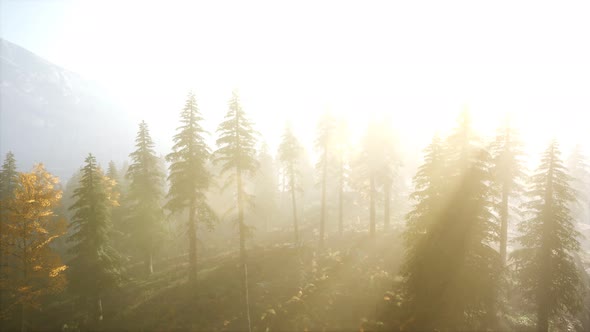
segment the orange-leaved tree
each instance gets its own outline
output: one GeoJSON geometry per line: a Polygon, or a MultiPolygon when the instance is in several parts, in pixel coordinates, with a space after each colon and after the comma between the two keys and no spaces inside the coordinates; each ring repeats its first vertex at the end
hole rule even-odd
{"type": "Polygon", "coordinates": [[[66,227],[65,220],[56,217],[54,210],[61,200],[62,192],[58,187],[58,178],[47,172],[42,164],[37,164],[30,173],[20,173],[11,199],[6,202],[7,215],[3,227],[3,249],[6,259],[1,287],[7,292],[9,302],[7,306],[3,308],[3,314],[9,314],[16,309],[20,309],[21,331],[27,327],[26,312],[31,309],[39,309],[41,305],[41,297],[46,294],[58,292],[64,288],[66,280],[63,272],[66,268],[58,254],[54,252],[50,246],[51,242],[65,233],[66,227]]]}

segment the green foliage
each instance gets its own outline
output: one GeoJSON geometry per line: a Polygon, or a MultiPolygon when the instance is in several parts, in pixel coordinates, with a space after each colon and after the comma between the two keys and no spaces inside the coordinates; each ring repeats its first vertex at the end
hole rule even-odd
{"type": "Polygon", "coordinates": [[[4,209],[4,205],[6,201],[12,198],[14,190],[18,182],[18,174],[16,165],[16,161],[13,153],[9,151],[6,155],[2,168],[0,172],[0,217],[1,219],[4,209]]]}
{"type": "MultiPolygon", "coordinates": [[[[229,108],[222,122],[218,125],[217,133],[219,137],[216,142],[218,148],[215,154],[215,162],[221,164],[221,175],[225,174],[231,171],[248,172],[252,175],[254,175],[259,166],[256,157],[256,151],[255,146],[258,134],[253,128],[253,124],[247,117],[240,104],[238,94],[234,91],[229,102],[229,108]]],[[[236,180],[232,176],[229,180],[236,180]]]]}
{"type": "MultiPolygon", "coordinates": [[[[111,245],[111,229],[110,208],[118,202],[112,200],[110,193],[112,182],[104,176],[94,157],[90,154],[85,160],[79,185],[73,196],[75,202],[69,209],[74,212],[70,226],[73,232],[67,240],[73,244],[69,252],[74,256],[69,262],[68,276],[70,281],[69,286],[73,293],[86,300],[96,303],[104,293],[118,285],[121,281],[122,273],[119,254],[111,245]]],[[[97,319],[101,320],[102,312],[97,312],[97,319]]]]}
{"type": "Polygon", "coordinates": [[[241,276],[246,321],[248,330],[251,331],[251,324],[249,294],[248,274],[246,258],[246,238],[249,232],[249,228],[244,221],[244,212],[247,196],[242,179],[243,173],[247,172],[254,176],[259,166],[257,159],[255,147],[257,134],[241,107],[237,93],[234,91],[229,102],[229,109],[217,130],[219,137],[216,141],[218,148],[215,154],[215,163],[221,164],[221,175],[231,172],[228,182],[225,186],[235,183],[236,187],[237,204],[238,212],[237,219],[239,230],[241,270],[241,276]]]}
{"type": "MultiPolygon", "coordinates": [[[[175,213],[180,212],[194,204],[199,211],[211,211],[206,202],[205,194],[211,182],[211,175],[206,166],[211,154],[204,137],[206,133],[201,124],[203,119],[197,105],[194,94],[190,93],[188,96],[180,117],[181,126],[177,128],[178,133],[173,138],[174,143],[171,153],[166,156],[166,160],[170,162],[168,179],[170,186],[167,196],[168,201],[165,207],[175,213]]],[[[200,222],[208,223],[214,221],[210,219],[199,219],[200,222]]],[[[208,216],[205,212],[202,216],[208,216]]]]}
{"type": "Polygon", "coordinates": [[[189,93],[184,107],[181,113],[181,126],[177,128],[178,133],[173,137],[174,143],[171,153],[166,156],[167,161],[170,162],[168,180],[170,184],[167,196],[168,200],[165,207],[174,213],[178,213],[187,210],[188,216],[186,232],[189,244],[189,281],[196,281],[197,273],[197,240],[196,235],[197,223],[204,223],[211,226],[217,220],[215,214],[207,202],[206,196],[211,180],[211,175],[206,166],[211,154],[204,137],[205,132],[201,125],[203,119],[198,109],[194,94],[189,93]]]}
{"type": "Polygon", "coordinates": [[[284,176],[284,180],[287,180],[288,185],[288,189],[291,195],[291,201],[293,217],[294,237],[294,242],[299,243],[299,224],[297,214],[297,209],[296,190],[302,188],[297,184],[300,180],[300,173],[298,167],[302,155],[303,149],[299,142],[292,132],[290,126],[286,126],[281,142],[278,149],[278,158],[282,165],[284,176]]]}
{"type": "Polygon", "coordinates": [[[132,246],[140,252],[145,257],[148,275],[153,272],[152,263],[152,257],[162,242],[164,231],[164,215],[161,203],[163,192],[164,172],[160,167],[159,158],[155,155],[153,142],[149,134],[146,122],[141,122],[136,140],[136,150],[130,154],[132,162],[128,169],[126,177],[130,181],[127,202],[129,206],[129,216],[128,220],[131,233],[130,240],[136,245],[132,246]]]}
{"type": "Polygon", "coordinates": [[[528,217],[519,224],[519,230],[522,235],[517,238],[522,248],[515,251],[512,256],[519,288],[527,304],[536,309],[538,330],[547,330],[550,323],[565,314],[574,313],[579,309],[581,288],[580,277],[573,255],[581,248],[577,239],[579,235],[575,228],[568,204],[575,200],[575,196],[570,186],[570,178],[560,158],[560,151],[557,142],[553,140],[542,156],[540,165],[532,177],[528,195],[530,200],[523,205],[528,217]]]}
{"type": "Polygon", "coordinates": [[[468,114],[464,113],[459,120],[459,125],[443,146],[436,138],[426,152],[425,164],[420,168],[414,181],[416,189],[413,196],[416,201],[414,208],[408,215],[408,229],[404,238],[408,247],[403,273],[405,279],[403,287],[405,301],[404,308],[408,324],[414,329],[484,329],[493,327],[497,288],[501,269],[498,253],[489,245],[497,239],[497,227],[491,215],[489,158],[488,154],[478,143],[478,138],[473,134],[468,114]]]}
{"type": "Polygon", "coordinates": [[[498,131],[495,139],[492,143],[490,149],[492,160],[492,185],[494,204],[494,210],[499,218],[500,224],[500,254],[503,264],[505,264],[507,255],[508,229],[513,215],[509,212],[514,211],[518,212],[518,207],[511,203],[514,199],[518,199],[522,196],[524,189],[524,182],[525,176],[523,163],[522,159],[524,155],[522,148],[522,143],[519,139],[518,132],[511,126],[509,118],[506,118],[504,125],[498,131]]]}

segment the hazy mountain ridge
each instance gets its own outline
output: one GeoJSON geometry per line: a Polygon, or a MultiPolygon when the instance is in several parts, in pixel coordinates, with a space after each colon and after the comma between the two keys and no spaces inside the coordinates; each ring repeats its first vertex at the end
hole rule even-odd
{"type": "Polygon", "coordinates": [[[0,40],[0,150],[3,158],[5,153],[10,150],[15,153],[20,170],[27,170],[36,162],[44,162],[49,170],[63,178],[69,177],[82,163],[85,155],[92,151],[104,166],[109,159],[120,161],[126,157],[132,147],[135,125],[111,102],[107,93],[97,85],[72,72],[53,64],[21,47],[5,40],[0,40]]]}

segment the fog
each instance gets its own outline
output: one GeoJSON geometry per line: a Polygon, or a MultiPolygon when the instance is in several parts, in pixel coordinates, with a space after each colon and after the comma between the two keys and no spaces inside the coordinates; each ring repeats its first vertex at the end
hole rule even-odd
{"type": "Polygon", "coordinates": [[[290,4],[267,1],[169,2],[1,1],[0,6],[0,215],[1,219],[0,326],[4,330],[38,331],[157,331],[586,331],[590,329],[590,146],[585,115],[590,108],[590,49],[584,45],[590,7],[578,4],[553,5],[535,2],[478,4],[465,1],[404,3],[300,2],[290,4]]]}

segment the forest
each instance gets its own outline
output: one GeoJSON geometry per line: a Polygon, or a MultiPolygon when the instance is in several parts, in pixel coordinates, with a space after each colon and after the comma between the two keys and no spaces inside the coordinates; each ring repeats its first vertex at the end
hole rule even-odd
{"type": "Polygon", "coordinates": [[[148,122],[138,123],[135,147],[124,164],[98,160],[90,153],[81,161],[79,170],[64,184],[40,163],[29,169],[16,168],[18,157],[7,151],[0,174],[1,257],[0,274],[2,331],[526,331],[590,331],[590,244],[583,234],[590,226],[590,170],[581,147],[562,152],[558,136],[548,143],[541,155],[529,155],[510,117],[504,115],[494,137],[486,137],[474,130],[470,111],[457,112],[455,124],[446,135],[432,133],[432,142],[423,147],[421,163],[408,178],[400,170],[405,164],[390,119],[372,116],[359,142],[352,142],[348,123],[327,111],[308,129],[315,134],[315,161],[287,123],[277,151],[271,151],[234,90],[227,105],[227,112],[214,133],[206,133],[196,96],[189,92],[182,109],[176,112],[178,127],[171,135],[174,145],[167,155],[157,155],[148,122]],[[216,145],[207,144],[211,136],[216,145]]]}

